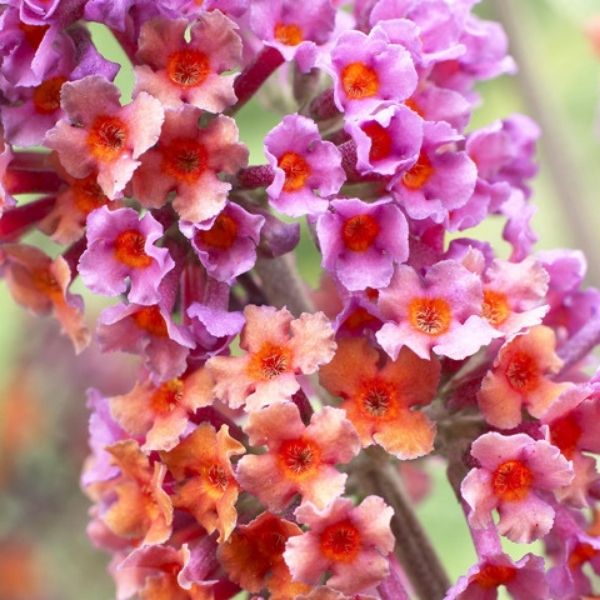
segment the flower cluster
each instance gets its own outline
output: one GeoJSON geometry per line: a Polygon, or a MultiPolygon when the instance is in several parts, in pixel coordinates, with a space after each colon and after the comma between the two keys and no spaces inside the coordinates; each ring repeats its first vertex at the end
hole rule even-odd
{"type": "Polygon", "coordinates": [[[494,598],[502,585],[518,600],[576,599],[594,593],[584,564],[599,569],[600,541],[589,513],[600,497],[600,479],[592,453],[599,452],[600,378],[585,376],[589,352],[598,338],[599,291],[580,289],[586,266],[579,252],[533,252],[529,179],[535,174],[534,150],[539,129],[520,114],[478,130],[466,130],[477,100],[476,83],[515,70],[502,29],[472,13],[473,0],[313,0],[157,0],[6,0],[0,10],[0,273],[16,301],[38,314],[53,313],[79,352],[90,342],[81,298],[69,290],[78,276],[92,294],[114,299],[97,317],[96,340],[103,352],[123,351],[139,357],[137,382],[129,392],[110,397],[90,388],[90,452],[81,484],[94,503],[88,533],[95,544],[109,552],[118,598],[214,600],[233,598],[240,590],[275,600],[396,600],[409,597],[461,599],[494,598]],[[423,577],[416,527],[401,511],[411,511],[401,490],[424,473],[401,462],[436,455],[444,458],[472,533],[479,562],[451,588],[431,564],[432,577],[423,577]],[[265,163],[248,166],[249,150],[240,140],[236,113],[263,87],[289,110],[264,138],[265,163]],[[114,80],[119,67],[100,55],[86,26],[90,21],[109,28],[132,62],[135,79],[132,99],[123,101],[114,80]],[[296,276],[289,254],[299,242],[301,216],[322,257],[323,285],[313,294],[296,276]],[[459,234],[490,218],[502,219],[510,256],[501,258],[491,244],[459,234]],[[532,553],[515,562],[501,549],[500,536],[521,544],[543,539],[552,565],[532,553]],[[22,239],[35,227],[61,247],[54,258],[22,239]]]}

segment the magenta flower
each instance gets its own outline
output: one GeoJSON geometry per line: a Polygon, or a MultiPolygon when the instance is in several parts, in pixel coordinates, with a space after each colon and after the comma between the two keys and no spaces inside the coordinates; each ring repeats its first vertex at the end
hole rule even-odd
{"type": "Polygon", "coordinates": [[[100,316],[97,334],[99,343],[104,351],[120,350],[126,352],[142,355],[146,367],[153,373],[154,379],[160,382],[177,377],[185,371],[187,355],[195,345],[188,331],[183,327],[175,324],[166,310],[158,305],[143,306],[132,304],[127,306],[120,304],[104,310],[100,316]]]}
{"type": "Polygon", "coordinates": [[[398,103],[410,97],[417,85],[417,74],[410,54],[402,45],[390,42],[388,35],[378,25],[367,35],[359,31],[349,31],[341,34],[331,52],[331,73],[334,79],[334,97],[336,106],[348,116],[366,115],[383,106],[398,103]]]}
{"type": "Polygon", "coordinates": [[[126,208],[111,211],[105,206],[90,213],[87,220],[87,248],[79,261],[79,272],[86,286],[96,293],[115,297],[127,291],[127,277],[132,282],[126,298],[131,302],[144,305],[155,304],[161,299],[159,288],[164,276],[176,266],[167,249],[155,246],[155,242],[163,236],[163,227],[148,212],[140,221],[136,211],[126,208]]]}
{"type": "Polygon", "coordinates": [[[136,82],[135,93],[146,92],[152,95],[168,108],[178,108],[185,103],[217,114],[234,103],[236,99],[233,89],[234,75],[222,74],[239,66],[241,58],[241,42],[236,25],[219,11],[202,13],[190,28],[190,42],[186,41],[184,35],[189,23],[187,19],[170,20],[162,18],[152,19],[143,25],[140,34],[137,58],[142,64],[135,67],[136,82]]]}
{"type": "Polygon", "coordinates": [[[406,170],[417,162],[423,139],[423,119],[416,113],[404,105],[400,104],[383,109],[372,115],[354,120],[348,120],[345,127],[352,137],[356,145],[357,158],[356,167],[359,172],[364,173],[372,172],[390,176],[401,170],[406,170]]]}
{"type": "Polygon", "coordinates": [[[405,265],[398,266],[389,287],[380,292],[378,305],[382,316],[387,321],[377,333],[377,341],[393,360],[397,357],[401,348],[407,346],[422,358],[429,358],[431,352],[459,360],[471,355],[495,338],[503,334],[495,330],[482,315],[483,292],[480,279],[457,262],[449,260],[437,263],[428,269],[423,279],[412,267],[405,265]]]}
{"type": "Polygon", "coordinates": [[[528,543],[547,534],[552,527],[555,511],[544,495],[569,484],[573,477],[572,467],[557,448],[542,440],[537,441],[524,434],[506,436],[493,432],[481,436],[472,444],[471,454],[481,465],[471,470],[462,483],[461,493],[470,508],[469,521],[474,528],[484,528],[492,523],[491,512],[497,508],[499,515],[498,532],[515,542],[528,543]]]}
{"type": "Polygon", "coordinates": [[[182,219],[194,223],[215,217],[224,208],[231,185],[219,178],[220,173],[233,174],[247,162],[248,152],[245,146],[238,142],[238,130],[234,120],[221,115],[213,119],[205,128],[199,129],[198,124],[201,112],[193,107],[185,107],[177,111],[167,111],[163,128],[158,144],[141,157],[141,165],[133,179],[133,193],[143,206],[154,208],[164,205],[170,192],[175,191],[173,206],[182,219]]]}
{"type": "Polygon", "coordinates": [[[258,497],[270,510],[279,511],[286,507],[296,494],[300,494],[303,502],[310,502],[321,510],[343,493],[347,475],[337,471],[335,464],[348,463],[360,450],[360,440],[351,422],[347,420],[343,410],[327,407],[312,416],[310,423],[307,428],[303,423],[297,406],[290,402],[274,404],[251,414],[245,429],[253,446],[267,446],[267,452],[260,455],[245,455],[238,464],[237,478],[244,489],[258,497]],[[269,486],[265,486],[265,481],[269,481],[269,486]]]}
{"type": "Polygon", "coordinates": [[[294,579],[315,585],[326,572],[333,574],[327,581],[327,586],[347,594],[356,594],[380,583],[389,573],[388,554],[394,549],[394,538],[388,524],[394,511],[378,496],[367,496],[357,508],[347,499],[337,499],[320,512],[311,503],[305,503],[294,512],[297,520],[310,528],[308,532],[288,539],[284,557],[294,579]]]}
{"type": "Polygon", "coordinates": [[[237,276],[250,270],[256,262],[256,248],[260,241],[260,233],[266,219],[262,216],[249,213],[239,206],[233,203],[228,203],[220,214],[207,221],[193,224],[184,222],[180,223],[180,230],[189,238],[198,257],[210,276],[220,281],[231,283],[237,276]]]}
{"type": "Polygon", "coordinates": [[[266,190],[272,205],[278,210],[286,215],[295,216],[320,213],[326,210],[329,203],[328,197],[338,192],[345,180],[345,173],[341,166],[342,158],[338,149],[330,142],[322,141],[317,125],[308,118],[297,115],[289,115],[265,137],[265,153],[270,164],[275,171],[273,183],[266,190]]]}
{"type": "Polygon", "coordinates": [[[46,137],[46,145],[57,152],[62,165],[72,177],[83,178],[97,170],[99,184],[106,195],[112,200],[122,192],[140,163],[137,158],[158,141],[164,115],[160,102],[148,94],[142,93],[129,105],[121,107],[119,100],[120,93],[118,88],[101,77],[93,75],[77,81],[63,84],[61,95],[61,105],[69,119],[61,119],[46,137]]]}
{"type": "Polygon", "coordinates": [[[370,204],[354,199],[335,200],[331,202],[332,211],[321,215],[317,223],[317,234],[323,258],[322,265],[350,291],[362,290],[368,287],[375,288],[382,288],[387,286],[391,280],[395,264],[404,262],[408,257],[408,226],[403,212],[388,199],[384,198],[370,204]]]}

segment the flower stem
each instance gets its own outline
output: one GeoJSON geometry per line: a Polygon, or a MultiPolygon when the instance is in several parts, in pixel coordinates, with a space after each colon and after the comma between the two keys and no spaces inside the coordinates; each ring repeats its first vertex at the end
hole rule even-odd
{"type": "Polygon", "coordinates": [[[48,215],[54,206],[56,199],[52,195],[9,210],[0,217],[0,241],[4,242],[16,240],[48,215]]]}
{"type": "Polygon", "coordinates": [[[450,582],[439,558],[413,510],[407,497],[399,481],[397,472],[388,455],[377,447],[366,449],[365,454],[371,459],[365,482],[372,492],[384,498],[394,510],[391,527],[396,539],[395,553],[411,582],[416,594],[420,600],[441,600],[450,586],[450,582]]]}

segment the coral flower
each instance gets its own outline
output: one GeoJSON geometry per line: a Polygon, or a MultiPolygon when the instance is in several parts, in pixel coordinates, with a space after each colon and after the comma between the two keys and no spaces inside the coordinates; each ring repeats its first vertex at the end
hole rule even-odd
{"type": "Polygon", "coordinates": [[[335,351],[334,331],[323,313],[310,314],[304,313],[296,320],[287,309],[276,310],[272,307],[260,307],[249,305],[244,310],[246,325],[242,331],[240,345],[246,354],[240,357],[227,357],[221,356],[210,358],[206,365],[215,378],[215,396],[235,409],[246,405],[246,410],[256,410],[269,404],[290,399],[300,386],[296,375],[315,373],[320,365],[329,362],[335,351]]]}
{"type": "Polygon", "coordinates": [[[0,218],[6,209],[15,205],[15,199],[7,192],[6,172],[10,163],[13,158],[13,154],[9,146],[5,143],[3,131],[0,124],[0,218]]]}
{"type": "Polygon", "coordinates": [[[116,482],[107,482],[106,487],[115,493],[117,497],[103,516],[103,521],[113,533],[131,540],[135,543],[140,541],[144,544],[159,544],[165,542],[170,536],[173,517],[173,507],[169,497],[161,487],[166,473],[166,467],[157,462],[153,466],[134,440],[125,440],[106,447],[121,472],[116,482]]]}
{"type": "Polygon", "coordinates": [[[524,406],[533,417],[539,418],[563,392],[574,385],[567,382],[559,383],[551,380],[550,376],[558,372],[563,362],[554,352],[555,342],[555,335],[552,329],[541,325],[532,328],[526,333],[517,336],[502,346],[491,369],[483,380],[478,396],[478,400],[481,411],[489,424],[499,428],[508,429],[516,427],[522,420],[521,411],[524,406]]]}
{"type": "Polygon", "coordinates": [[[158,386],[148,380],[137,382],[132,390],[127,394],[109,398],[111,413],[116,422],[131,435],[137,437],[142,436],[146,438],[142,449],[146,451],[157,450],[170,450],[176,445],[189,423],[189,417],[196,409],[212,403],[212,379],[204,368],[196,371],[164,382],[158,386]]]}
{"type": "Polygon", "coordinates": [[[139,94],[133,102],[122,108],[119,100],[120,92],[116,86],[99,76],[92,75],[76,81],[63,84],[61,95],[61,105],[68,117],[59,121],[46,137],[46,145],[57,152],[61,163],[70,175],[76,178],[83,178],[96,170],[98,174],[97,181],[105,194],[112,200],[122,192],[139,164],[137,158],[158,141],[164,115],[163,108],[157,99],[145,93],[139,94]]]}
{"type": "Polygon", "coordinates": [[[228,543],[220,545],[218,549],[218,557],[230,579],[249,592],[257,593],[264,588],[268,589],[273,599],[286,600],[308,590],[310,586],[297,582],[292,582],[289,570],[283,559],[286,542],[289,538],[303,534],[301,528],[294,523],[280,518],[268,512],[264,512],[248,524],[238,526],[231,535],[228,543]]]}
{"type": "Polygon", "coordinates": [[[239,492],[239,486],[235,480],[231,464],[231,457],[245,452],[244,447],[229,435],[229,427],[223,424],[217,433],[213,426],[207,423],[201,423],[193,433],[168,452],[161,453],[161,458],[175,479],[177,486],[172,499],[174,507],[188,510],[206,530],[210,534],[218,530],[220,543],[228,539],[236,524],[237,516],[235,505],[239,492]]]}
{"type": "Polygon", "coordinates": [[[304,504],[295,511],[296,519],[310,528],[308,532],[288,539],[284,557],[294,579],[315,585],[326,572],[332,573],[326,585],[347,594],[356,594],[380,583],[389,573],[388,554],[394,549],[394,538],[389,525],[393,510],[378,496],[367,496],[357,508],[347,499],[337,499],[321,512],[309,503],[304,504]]]}
{"type": "Polygon", "coordinates": [[[493,524],[491,511],[497,509],[500,517],[497,526],[499,533],[518,543],[527,543],[544,536],[549,532],[554,521],[555,511],[544,494],[568,485],[574,476],[571,465],[556,447],[542,440],[535,440],[524,434],[505,436],[493,431],[480,436],[471,446],[471,453],[481,466],[470,471],[462,483],[461,490],[462,496],[470,507],[469,522],[473,527],[482,528],[493,524]]]}
{"type": "Polygon", "coordinates": [[[247,455],[240,460],[237,471],[238,479],[244,490],[257,496],[270,510],[281,511],[292,499],[296,493],[300,494],[303,501],[310,501],[320,510],[343,492],[347,475],[336,471],[336,463],[347,463],[360,451],[360,443],[356,432],[342,410],[326,407],[313,414],[308,428],[303,424],[298,407],[292,402],[279,402],[259,411],[252,412],[245,430],[252,445],[266,445],[268,449],[266,453],[258,455],[247,455]]]}
{"type": "Polygon", "coordinates": [[[190,42],[184,37],[189,24],[187,19],[168,20],[163,18],[155,18],[145,23],[141,28],[137,58],[142,64],[134,68],[136,79],[135,93],[147,92],[160,100],[163,105],[169,108],[178,108],[185,103],[218,114],[237,100],[232,86],[235,75],[222,74],[239,66],[242,47],[236,24],[217,10],[201,14],[190,29],[190,42]]]}
{"type": "Polygon", "coordinates": [[[167,111],[159,143],[141,157],[141,165],[133,179],[133,193],[141,204],[149,208],[157,208],[165,204],[168,194],[174,190],[173,206],[183,220],[195,223],[215,217],[224,208],[231,185],[218,177],[221,173],[232,174],[247,163],[248,151],[244,145],[238,142],[238,130],[234,120],[222,115],[216,116],[205,128],[199,128],[200,111],[192,107],[185,107],[177,111],[167,111]]]}
{"type": "Polygon", "coordinates": [[[435,425],[422,413],[412,410],[415,406],[428,404],[434,397],[440,377],[440,366],[437,360],[423,360],[407,349],[403,349],[396,360],[387,359],[380,368],[380,353],[364,338],[345,338],[339,341],[338,349],[332,361],[320,369],[320,382],[330,393],[345,398],[342,406],[346,411],[348,418],[358,431],[363,447],[376,443],[392,454],[401,459],[415,458],[429,453],[433,448],[435,425]]]}

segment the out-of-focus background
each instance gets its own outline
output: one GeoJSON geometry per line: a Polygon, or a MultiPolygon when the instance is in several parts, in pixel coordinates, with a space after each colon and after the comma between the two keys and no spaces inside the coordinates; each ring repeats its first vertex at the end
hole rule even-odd
{"type": "MultiPolygon", "coordinates": [[[[0,280],[0,600],[106,600],[114,597],[112,584],[105,572],[107,556],[93,549],[85,536],[88,502],[79,490],[78,477],[87,452],[87,414],[84,389],[95,385],[109,395],[126,391],[135,373],[133,364],[121,356],[100,355],[92,348],[76,359],[67,341],[59,335],[55,322],[31,317],[13,303],[0,280]]],[[[535,184],[534,201],[539,210],[533,222],[539,238],[538,248],[577,247],[586,250],[590,266],[589,284],[600,284],[600,215],[597,196],[600,190],[600,144],[598,115],[600,60],[584,30],[600,7],[595,0],[483,0],[477,11],[485,17],[502,19],[510,33],[512,53],[521,65],[520,75],[481,85],[482,103],[470,126],[474,129],[518,110],[540,120],[544,133],[540,154],[541,170],[535,184]]],[[[444,477],[443,467],[434,463],[427,466],[432,478],[431,494],[417,508],[453,579],[464,573],[475,558],[461,512],[444,477]]],[[[281,117],[253,102],[238,115],[242,136],[251,148],[251,163],[263,163],[262,137],[281,117]]],[[[125,65],[117,80],[127,98],[132,86],[131,70],[109,33],[94,25],[92,32],[106,56],[125,65]]],[[[299,250],[300,268],[312,286],[317,284],[319,273],[318,257],[306,235],[299,250]]],[[[500,238],[501,222],[489,222],[476,229],[477,236],[496,241],[500,254],[508,254],[500,238]]],[[[88,304],[90,321],[96,316],[99,305],[88,304]]],[[[518,556],[532,550],[528,546],[515,549],[518,556]]]]}

